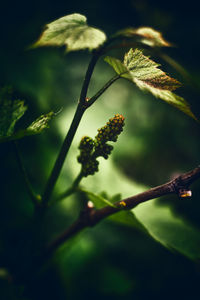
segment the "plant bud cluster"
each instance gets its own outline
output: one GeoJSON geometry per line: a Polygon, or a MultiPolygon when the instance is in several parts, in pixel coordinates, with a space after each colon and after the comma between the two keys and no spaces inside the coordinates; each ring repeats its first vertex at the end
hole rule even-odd
{"type": "Polygon", "coordinates": [[[88,136],[86,136],[82,138],[79,145],[80,153],[80,154],[77,158],[78,162],[82,164],[82,173],[84,177],[87,177],[88,175],[92,175],[96,172],[98,171],[98,165],[99,163],[93,155],[94,145],[94,140],[88,136]]]}
{"type": "Polygon", "coordinates": [[[98,128],[98,133],[94,140],[87,136],[83,137],[80,142],[79,146],[80,154],[77,158],[78,162],[82,164],[82,169],[81,171],[84,177],[91,175],[98,171],[99,162],[97,161],[97,157],[103,156],[106,160],[114,148],[112,145],[107,144],[108,141],[116,142],[119,135],[123,130],[124,122],[124,118],[121,114],[117,114],[107,122],[106,125],[99,129],[98,128]]]}
{"type": "Polygon", "coordinates": [[[125,118],[121,115],[120,114],[116,114],[113,118],[109,119],[105,126],[99,129],[98,128],[98,133],[96,137],[95,138],[98,142],[103,143],[110,141],[116,142],[119,134],[123,131],[124,121],[125,118]]]}

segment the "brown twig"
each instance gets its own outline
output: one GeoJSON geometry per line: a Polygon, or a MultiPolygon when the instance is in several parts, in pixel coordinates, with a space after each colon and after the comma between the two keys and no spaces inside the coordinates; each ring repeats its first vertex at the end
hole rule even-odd
{"type": "Polygon", "coordinates": [[[183,174],[172,180],[164,184],[150,189],[146,191],[131,197],[122,200],[115,203],[114,202],[114,206],[107,206],[101,209],[96,210],[96,209],[88,207],[88,210],[81,213],[79,218],[63,233],[52,243],[47,247],[45,252],[44,257],[48,257],[62,244],[77,233],[86,228],[93,226],[102,220],[111,215],[123,209],[129,210],[133,208],[139,204],[143,202],[163,196],[169,194],[178,194],[179,190],[185,187],[186,189],[196,180],[200,178],[200,166],[188,172],[183,174]]]}

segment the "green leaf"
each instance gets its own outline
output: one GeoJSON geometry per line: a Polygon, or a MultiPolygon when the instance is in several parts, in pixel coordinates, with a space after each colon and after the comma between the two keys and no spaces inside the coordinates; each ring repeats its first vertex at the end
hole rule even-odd
{"type": "Polygon", "coordinates": [[[200,260],[200,230],[196,228],[192,225],[180,218],[175,216],[172,212],[169,207],[157,204],[156,200],[151,200],[137,206],[134,210],[135,215],[138,220],[147,230],[150,235],[157,241],[170,250],[174,250],[179,252],[184,255],[193,260],[200,260]]]}
{"type": "Polygon", "coordinates": [[[0,138],[5,137],[11,136],[13,134],[15,125],[17,121],[21,118],[27,109],[28,108],[24,105],[24,101],[18,100],[12,100],[11,97],[12,92],[11,88],[7,87],[4,88],[0,90],[0,138]]]}
{"type": "Polygon", "coordinates": [[[83,191],[87,196],[90,201],[92,201],[96,208],[101,208],[107,205],[110,206],[115,207],[115,205],[111,202],[105,198],[100,195],[98,195],[89,191],[85,190],[80,189],[82,190],[80,191],[83,191]]]}
{"type": "Polygon", "coordinates": [[[82,15],[76,13],[74,14],[68,15],[58,19],[46,25],[46,28],[37,42],[32,47],[49,46],[66,46],[66,52],[81,50],[86,49],[92,50],[97,48],[106,41],[106,35],[100,30],[93,27],[88,26],[86,17],[82,15]]]}
{"type": "Polygon", "coordinates": [[[41,133],[44,129],[49,128],[49,123],[51,120],[55,115],[55,113],[51,111],[50,113],[44,114],[39,117],[33,122],[32,123],[26,130],[26,135],[33,135],[41,133]]]}
{"type": "Polygon", "coordinates": [[[154,95],[154,96],[163,100],[169,104],[174,106],[180,110],[194,119],[197,120],[192,112],[188,103],[181,97],[171,92],[182,85],[176,80],[170,77],[164,72],[158,68],[159,64],[156,63],[147,57],[143,55],[142,51],[135,49],[134,52],[131,48],[128,53],[125,55],[123,63],[119,60],[112,57],[106,57],[105,61],[112,66],[116,73],[122,77],[127,79],[135,84],[142,90],[149,92],[154,95]]]}
{"type": "Polygon", "coordinates": [[[167,47],[171,46],[171,44],[165,40],[160,32],[153,29],[154,28],[146,27],[141,27],[136,29],[134,28],[127,28],[120,31],[116,33],[115,37],[118,37],[132,39],[136,42],[141,42],[139,43],[145,44],[151,47],[167,47]]]}
{"type": "Polygon", "coordinates": [[[136,217],[133,211],[128,211],[124,210],[112,215],[108,218],[108,219],[113,222],[126,226],[137,229],[147,234],[148,234],[148,232],[146,228],[143,225],[136,217]]]}
{"type": "Polygon", "coordinates": [[[124,77],[124,76],[126,73],[128,77],[129,71],[125,65],[118,59],[117,59],[113,57],[107,56],[103,59],[115,70],[116,73],[122,77],[124,77]]]}
{"type": "Polygon", "coordinates": [[[49,128],[49,124],[50,120],[55,116],[54,112],[50,112],[47,114],[42,115],[38,118],[30,125],[25,129],[17,131],[17,132],[9,136],[3,136],[0,138],[0,142],[3,142],[17,140],[27,136],[35,135],[40,133],[47,128],[49,128]]]}

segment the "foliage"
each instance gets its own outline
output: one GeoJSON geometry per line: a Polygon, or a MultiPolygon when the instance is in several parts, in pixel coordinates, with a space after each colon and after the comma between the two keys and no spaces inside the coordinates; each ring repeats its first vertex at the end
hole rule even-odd
{"type": "Polygon", "coordinates": [[[152,93],[155,97],[160,98],[170,104],[187,114],[192,118],[196,119],[190,108],[188,104],[182,97],[178,96],[171,92],[181,85],[176,79],[171,78],[158,68],[159,65],[154,62],[147,57],[143,55],[141,51],[137,49],[130,49],[128,53],[124,56],[124,62],[122,63],[117,59],[110,57],[106,57],[105,61],[111,65],[119,76],[127,79],[134,83],[142,90],[152,93]]]}
{"type": "Polygon", "coordinates": [[[46,29],[43,33],[41,37],[32,47],[45,46],[61,46],[65,45],[67,52],[80,50],[85,49],[93,50],[99,47],[106,39],[106,37],[104,33],[98,29],[96,29],[87,25],[87,20],[85,16],[78,14],[73,14],[61,18],[48,24],[46,29]]]}
{"type": "MultiPolygon", "coordinates": [[[[91,53],[91,59],[83,83],[79,101],[72,121],[44,190],[39,195],[35,193],[23,162],[19,149],[16,150],[17,160],[34,209],[29,221],[30,223],[27,230],[30,235],[30,241],[25,240],[22,234],[16,256],[16,262],[12,260],[5,266],[12,274],[2,269],[3,276],[7,277],[11,276],[21,284],[29,286],[30,282],[34,282],[38,271],[48,258],[66,241],[84,228],[95,225],[105,218],[111,224],[116,224],[127,227],[140,232],[146,236],[152,238],[170,251],[179,253],[194,261],[199,261],[199,229],[179,216],[176,216],[168,206],[159,204],[154,198],[170,194],[180,195],[180,191],[184,189],[186,191],[184,195],[190,195],[189,185],[199,178],[199,167],[161,186],[144,191],[147,187],[142,187],[139,194],[132,196],[133,184],[123,177],[118,170],[115,176],[112,185],[107,182],[109,193],[113,194],[109,197],[107,192],[100,193],[102,188],[95,178],[99,190],[82,187],[80,183],[83,178],[98,172],[98,166],[102,161],[96,161],[98,157],[108,158],[114,147],[106,142],[116,142],[119,134],[123,131],[124,118],[121,114],[117,114],[107,122],[105,126],[99,129],[94,139],[86,135],[80,140],[78,161],[81,165],[81,171],[73,181],[70,187],[60,193],[59,189],[53,192],[83,115],[87,110],[114,82],[122,78],[128,80],[141,90],[149,93],[175,107],[196,121],[199,121],[192,111],[190,105],[184,98],[172,92],[182,85],[176,79],[172,78],[159,68],[161,66],[142,53],[147,45],[150,50],[164,47],[168,47],[172,45],[162,37],[161,33],[151,28],[143,27],[137,29],[129,28],[122,30],[107,38],[104,32],[88,25],[86,17],[79,14],[71,14],[49,23],[38,40],[31,48],[35,49],[44,46],[66,47],[65,55],[69,52],[88,49],[91,53]],[[88,89],[97,61],[102,58],[113,68],[116,73],[93,97],[88,98],[88,89]],[[43,241],[43,226],[49,227],[52,212],[55,213],[55,220],[60,218],[64,220],[57,233],[43,241]],[[79,200],[75,210],[79,212],[79,216],[74,224],[68,214],[67,222],[61,211],[58,203],[67,198],[69,211],[74,209],[75,197],[79,200]],[[122,60],[107,55],[111,48],[119,47],[124,51],[124,44],[127,40],[131,47],[122,60]],[[117,193],[126,190],[128,198],[117,193]],[[22,268],[19,267],[22,261],[22,268]]],[[[49,127],[49,123],[56,114],[52,111],[41,115],[29,125],[16,130],[16,125],[28,109],[24,101],[14,98],[12,91],[9,87],[3,87],[0,94],[0,142],[11,142],[40,133],[45,129],[49,127]]],[[[78,236],[70,243],[79,245],[78,236]]],[[[106,181],[106,170],[102,168],[103,172],[102,178],[106,181]]],[[[74,161],[70,161],[70,164],[75,171],[74,161]]],[[[74,176],[70,172],[69,166],[67,176],[74,176]]],[[[107,189],[105,181],[103,190],[107,189]]]]}
{"type": "Polygon", "coordinates": [[[164,39],[161,33],[151,28],[147,27],[141,27],[136,29],[132,28],[127,28],[123,30],[121,30],[115,34],[115,37],[134,39],[137,39],[137,41],[143,44],[145,44],[152,47],[169,47],[172,45],[164,39]]]}
{"type": "Polygon", "coordinates": [[[0,134],[1,138],[11,136],[13,133],[16,122],[21,118],[27,109],[26,105],[25,107],[23,101],[17,100],[12,101],[10,98],[11,96],[11,88],[6,88],[6,87],[1,90],[0,101],[0,134]]]}
{"type": "Polygon", "coordinates": [[[55,114],[53,112],[43,115],[39,117],[29,125],[26,129],[22,129],[16,132],[14,132],[16,122],[21,119],[28,107],[24,105],[24,101],[18,100],[14,100],[10,99],[12,93],[10,87],[6,87],[2,89],[0,97],[0,120],[1,118],[0,125],[0,142],[12,141],[23,138],[23,137],[37,134],[41,133],[44,129],[48,128],[49,122],[55,114]]]}

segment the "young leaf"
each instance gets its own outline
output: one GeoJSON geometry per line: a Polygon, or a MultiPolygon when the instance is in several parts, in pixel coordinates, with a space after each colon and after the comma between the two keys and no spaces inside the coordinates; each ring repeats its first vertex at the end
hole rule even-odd
{"type": "Polygon", "coordinates": [[[167,47],[171,46],[171,44],[165,40],[160,32],[153,29],[154,28],[146,27],[141,27],[136,29],[132,28],[127,28],[120,31],[116,33],[115,37],[127,38],[136,41],[134,42],[139,42],[143,44],[145,44],[151,47],[167,47]]]}
{"type": "Polygon", "coordinates": [[[46,25],[46,28],[37,42],[32,47],[49,46],[66,46],[66,52],[74,51],[78,50],[87,49],[92,50],[97,48],[106,41],[106,35],[100,30],[93,27],[88,26],[86,17],[80,14],[75,13],[75,14],[68,15],[60,18],[46,25]]]}
{"type": "Polygon", "coordinates": [[[151,200],[139,205],[134,210],[135,215],[138,220],[147,230],[150,235],[164,246],[169,249],[177,251],[188,257],[193,260],[200,260],[200,231],[192,225],[177,217],[173,215],[173,214],[169,207],[157,204],[155,200],[151,200]]]}
{"type": "Polygon", "coordinates": [[[188,103],[181,97],[171,92],[182,85],[176,80],[170,77],[164,72],[158,68],[159,65],[147,57],[143,55],[142,51],[135,49],[136,50],[130,49],[128,53],[125,55],[123,63],[119,60],[112,57],[106,57],[105,60],[108,64],[110,64],[118,75],[129,80],[135,84],[142,90],[152,93],[156,97],[161,99],[174,106],[188,115],[194,119],[197,120],[192,112],[188,103]]]}
{"type": "Polygon", "coordinates": [[[24,137],[33,135],[41,133],[44,130],[49,127],[49,123],[55,114],[52,112],[50,112],[47,114],[42,115],[38,118],[30,125],[25,129],[17,131],[17,132],[12,134],[8,136],[4,136],[0,137],[0,142],[4,142],[9,141],[20,139],[24,137]]]}
{"type": "Polygon", "coordinates": [[[6,88],[1,89],[0,94],[0,138],[3,137],[7,137],[13,134],[15,125],[17,121],[21,118],[27,109],[28,108],[24,105],[24,101],[18,100],[11,100],[11,98],[12,90],[8,87],[4,87],[6,88]]]}
{"type": "Polygon", "coordinates": [[[49,123],[50,121],[54,116],[55,115],[54,112],[49,112],[49,113],[42,115],[39,117],[33,122],[29,126],[25,131],[26,131],[26,135],[32,135],[41,133],[44,129],[49,128],[49,123]]]}

